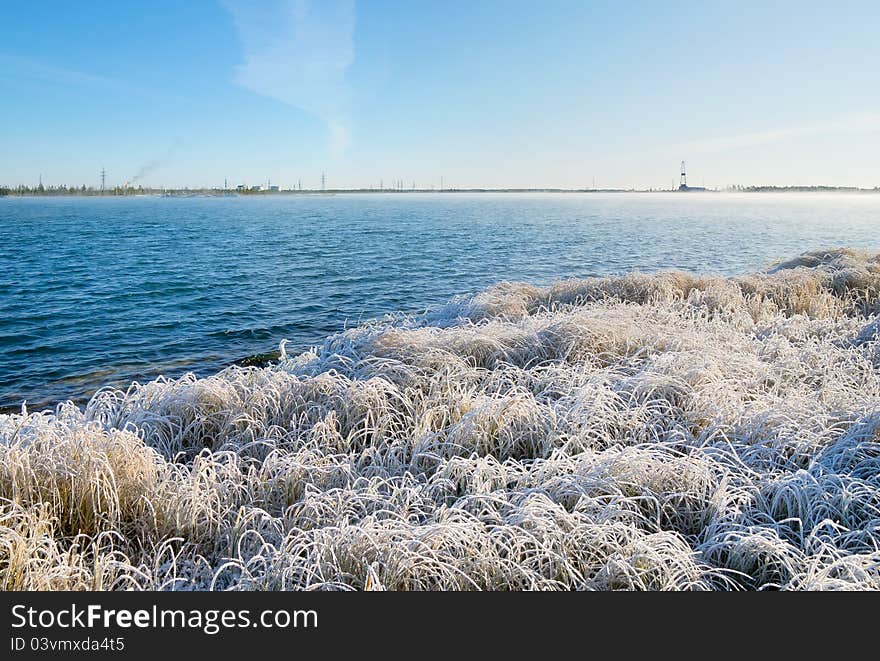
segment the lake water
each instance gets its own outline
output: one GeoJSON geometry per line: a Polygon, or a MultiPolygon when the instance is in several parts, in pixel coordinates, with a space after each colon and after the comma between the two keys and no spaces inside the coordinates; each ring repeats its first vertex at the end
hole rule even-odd
{"type": "Polygon", "coordinates": [[[31,407],[67,398],[83,398],[101,386],[193,371],[206,375],[239,358],[276,348],[283,337],[291,341],[287,351],[308,347],[347,324],[397,310],[416,311],[506,279],[544,284],[558,278],[668,268],[729,274],[758,270],[773,261],[817,248],[843,245],[880,250],[880,195],[704,194],[394,194],[217,198],[0,198],[0,407],[18,406],[25,398],[31,407]]]}

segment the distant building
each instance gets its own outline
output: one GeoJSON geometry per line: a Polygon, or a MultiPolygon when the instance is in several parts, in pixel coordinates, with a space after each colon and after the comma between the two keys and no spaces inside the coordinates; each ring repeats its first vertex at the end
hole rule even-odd
{"type": "Polygon", "coordinates": [[[271,192],[278,192],[279,190],[279,186],[277,185],[270,185],[268,189],[271,192]]]}
{"type": "Polygon", "coordinates": [[[250,187],[250,191],[257,192],[261,191],[262,190],[262,186],[260,185],[255,185],[250,187]]]}

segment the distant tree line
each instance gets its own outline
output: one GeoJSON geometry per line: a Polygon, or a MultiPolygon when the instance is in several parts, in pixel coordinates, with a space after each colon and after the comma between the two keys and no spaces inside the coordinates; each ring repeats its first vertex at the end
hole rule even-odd
{"type": "MultiPolygon", "coordinates": [[[[79,186],[56,185],[46,186],[41,184],[37,186],[29,186],[21,185],[13,187],[5,186],[0,186],[0,195],[31,196],[93,196],[103,194],[100,189],[83,185],[79,186]]],[[[123,187],[117,186],[104,190],[103,195],[126,195],[145,194],[151,192],[162,192],[140,187],[123,187]]]]}
{"type": "MultiPolygon", "coordinates": [[[[36,186],[0,186],[0,196],[95,196],[170,195],[189,195],[196,194],[219,195],[223,194],[256,195],[263,195],[275,193],[312,193],[317,191],[309,190],[283,189],[279,191],[272,191],[255,187],[238,187],[228,190],[217,188],[157,188],[138,186],[115,186],[103,190],[90,186],[46,186],[40,184],[36,186]]],[[[880,193],[880,186],[865,188],[842,186],[749,186],[733,185],[725,189],[732,192],[807,192],[880,193]]],[[[455,189],[461,192],[573,192],[568,189],[455,189]]],[[[350,192],[394,192],[393,188],[383,190],[363,188],[359,189],[334,189],[325,191],[329,193],[350,192]]],[[[603,189],[595,192],[632,192],[621,189],[603,189]]],[[[398,192],[427,192],[423,189],[412,190],[407,189],[398,192]]],[[[456,192],[451,189],[443,192],[456,192]]]]}
{"type": "Polygon", "coordinates": [[[873,188],[864,188],[849,186],[829,186],[825,185],[809,186],[745,186],[736,185],[729,187],[729,191],[744,192],[863,192],[880,192],[880,185],[873,188]]]}
{"type": "Polygon", "coordinates": [[[233,190],[226,190],[219,188],[158,188],[138,186],[118,186],[108,187],[104,190],[90,186],[68,186],[64,185],[54,186],[45,186],[41,184],[36,186],[21,185],[12,187],[6,186],[0,186],[0,195],[19,196],[121,196],[148,195],[160,195],[164,194],[177,195],[205,194],[214,195],[234,193],[242,195],[265,194],[278,191],[269,191],[264,189],[248,187],[237,188],[233,190]]]}

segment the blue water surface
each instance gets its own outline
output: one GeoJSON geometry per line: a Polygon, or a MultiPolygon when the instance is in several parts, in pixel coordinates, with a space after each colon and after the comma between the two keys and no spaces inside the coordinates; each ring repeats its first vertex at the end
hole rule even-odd
{"type": "Polygon", "coordinates": [[[277,348],[280,339],[290,339],[289,351],[306,348],[348,324],[398,310],[417,311],[505,279],[544,284],[559,278],[672,268],[727,274],[751,271],[810,249],[843,245],[880,250],[880,195],[742,194],[399,194],[313,195],[218,198],[0,198],[0,407],[47,405],[66,398],[83,399],[101,386],[193,371],[206,375],[241,357],[277,348]]]}

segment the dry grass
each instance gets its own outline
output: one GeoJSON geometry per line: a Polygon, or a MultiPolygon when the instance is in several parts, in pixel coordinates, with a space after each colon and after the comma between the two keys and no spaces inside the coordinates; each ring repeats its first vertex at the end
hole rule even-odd
{"type": "Polygon", "coordinates": [[[880,256],[838,249],[808,254],[762,273],[729,279],[676,272],[560,282],[548,288],[506,283],[415,317],[394,317],[340,333],[311,351],[267,368],[231,368],[206,379],[189,376],[100,392],[82,409],[66,403],[53,411],[0,416],[0,589],[111,589],[879,589],[880,570],[880,256]]]}

